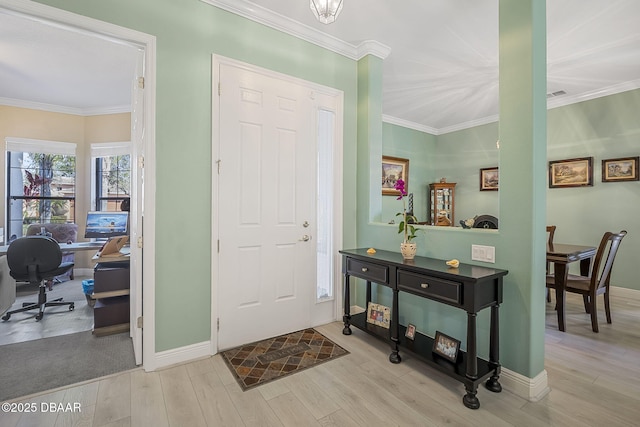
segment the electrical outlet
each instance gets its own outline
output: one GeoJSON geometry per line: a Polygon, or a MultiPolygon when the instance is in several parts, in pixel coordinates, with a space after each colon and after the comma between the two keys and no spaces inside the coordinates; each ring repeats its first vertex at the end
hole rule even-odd
{"type": "Polygon", "coordinates": [[[495,263],[495,247],[491,246],[476,245],[472,245],[472,254],[471,259],[475,261],[487,262],[491,263],[495,263]]]}

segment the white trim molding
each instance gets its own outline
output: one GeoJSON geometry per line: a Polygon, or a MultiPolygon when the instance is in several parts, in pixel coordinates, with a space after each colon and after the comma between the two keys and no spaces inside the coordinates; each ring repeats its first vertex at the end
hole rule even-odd
{"type": "Polygon", "coordinates": [[[131,106],[129,105],[115,106],[103,108],[80,108],[63,106],[38,102],[2,97],[0,97],[0,105],[36,110],[81,116],[91,116],[124,113],[131,113],[131,106]]]}
{"type": "Polygon", "coordinates": [[[351,59],[358,60],[367,55],[372,55],[384,59],[392,52],[388,46],[373,40],[364,41],[357,46],[346,42],[335,37],[324,33],[304,24],[279,14],[255,3],[245,0],[200,0],[203,2],[285,33],[301,39],[351,59]]]}
{"type": "Polygon", "coordinates": [[[203,342],[155,353],[154,357],[155,361],[155,369],[158,369],[180,364],[191,361],[212,356],[213,354],[213,347],[211,341],[205,341],[203,342]]]}
{"type": "Polygon", "coordinates": [[[530,378],[513,371],[501,367],[500,382],[504,389],[531,402],[537,402],[550,392],[550,388],[548,386],[548,379],[546,370],[541,371],[535,378],[530,378]]]}

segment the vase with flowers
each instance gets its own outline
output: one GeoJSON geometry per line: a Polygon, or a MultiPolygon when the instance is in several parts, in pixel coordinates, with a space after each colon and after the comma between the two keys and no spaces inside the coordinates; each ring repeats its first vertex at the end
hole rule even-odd
{"type": "Polygon", "coordinates": [[[417,247],[416,243],[411,241],[416,237],[418,231],[413,224],[417,223],[417,220],[415,216],[407,213],[405,198],[404,198],[407,194],[404,180],[398,179],[395,185],[395,189],[400,192],[396,200],[402,200],[403,204],[403,211],[396,214],[396,216],[402,216],[402,220],[399,224],[398,233],[404,233],[404,239],[400,247],[403,258],[409,260],[413,259],[416,255],[417,247]]]}

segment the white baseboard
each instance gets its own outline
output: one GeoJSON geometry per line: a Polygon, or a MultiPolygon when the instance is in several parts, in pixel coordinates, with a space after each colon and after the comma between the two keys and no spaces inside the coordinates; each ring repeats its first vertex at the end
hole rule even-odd
{"type": "Polygon", "coordinates": [[[546,370],[544,370],[534,378],[530,378],[513,371],[501,367],[500,382],[504,389],[531,402],[536,402],[543,398],[549,391],[547,374],[546,370]]]}
{"type": "Polygon", "coordinates": [[[184,363],[203,358],[208,357],[213,355],[213,347],[211,341],[203,342],[186,346],[161,352],[155,353],[155,364],[145,363],[144,367],[145,371],[149,372],[158,369],[184,363]]]}

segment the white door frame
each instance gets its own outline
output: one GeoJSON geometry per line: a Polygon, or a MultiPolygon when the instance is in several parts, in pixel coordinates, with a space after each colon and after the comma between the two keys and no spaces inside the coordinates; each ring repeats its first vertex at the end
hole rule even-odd
{"type": "MultiPolygon", "coordinates": [[[[131,262],[142,264],[142,274],[144,281],[137,282],[144,295],[142,307],[144,315],[143,354],[143,366],[146,371],[153,371],[157,366],[157,357],[155,351],[155,218],[154,210],[155,204],[155,125],[156,47],[156,37],[151,35],[37,3],[20,0],[0,0],[0,12],[17,14],[33,19],[48,22],[82,34],[105,38],[117,43],[122,43],[143,49],[145,58],[144,105],[141,117],[132,117],[132,120],[140,119],[144,123],[145,131],[141,141],[135,141],[132,134],[132,143],[138,145],[136,152],[144,152],[144,198],[142,208],[144,212],[144,251],[136,246],[137,237],[141,237],[142,212],[138,209],[133,208],[131,226],[132,245],[131,262]]],[[[132,158],[132,173],[137,174],[141,165],[132,158]]],[[[133,187],[132,194],[134,200],[138,198],[137,190],[133,187]]],[[[136,319],[131,319],[132,328],[136,326],[136,319]]]]}
{"type": "MultiPolygon", "coordinates": [[[[229,58],[213,54],[212,59],[212,87],[216,89],[219,78],[219,64],[226,64],[245,69],[281,80],[287,80],[308,87],[310,91],[316,91],[336,98],[334,143],[333,150],[333,168],[335,172],[333,186],[333,248],[342,248],[343,205],[342,201],[343,187],[343,100],[344,96],[342,91],[253,65],[229,58]]],[[[218,339],[217,320],[219,316],[218,303],[218,288],[220,284],[218,278],[219,265],[218,246],[220,224],[218,222],[220,204],[219,200],[217,167],[219,158],[220,128],[219,122],[221,105],[218,90],[214,89],[212,99],[212,218],[212,241],[211,252],[212,256],[211,285],[211,353],[215,355],[218,351],[218,339]]],[[[334,292],[334,306],[335,320],[342,319],[341,268],[341,259],[336,250],[333,265],[334,269],[332,273],[334,292]]]]}

